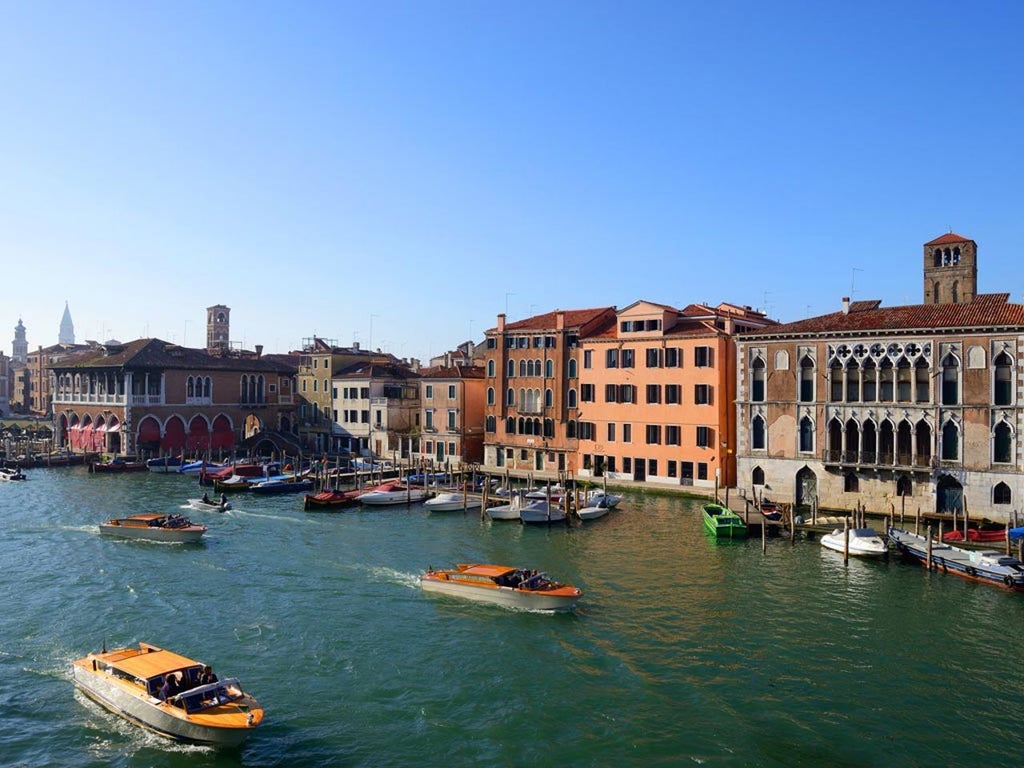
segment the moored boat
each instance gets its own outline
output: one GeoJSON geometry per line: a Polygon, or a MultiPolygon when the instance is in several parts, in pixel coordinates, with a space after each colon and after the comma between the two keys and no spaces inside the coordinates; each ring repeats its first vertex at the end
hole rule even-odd
{"type": "Polygon", "coordinates": [[[169,473],[173,472],[178,473],[184,459],[180,456],[161,456],[147,459],[145,463],[148,470],[154,472],[169,473]]]}
{"type": "MultiPolygon", "coordinates": [[[[1008,530],[1005,528],[987,529],[971,528],[967,528],[967,533],[966,540],[972,542],[998,542],[1007,540],[1008,530]]],[[[955,529],[943,534],[942,538],[944,542],[951,542],[964,541],[965,539],[963,530],[955,529]]]]}
{"type": "Polygon", "coordinates": [[[263,720],[264,711],[256,699],[244,692],[238,680],[233,678],[204,683],[202,676],[204,665],[189,658],[146,643],[137,646],[93,653],[72,662],[72,673],[75,686],[100,705],[131,722],[164,737],[192,743],[227,747],[240,745],[263,720]],[[164,682],[176,681],[177,692],[170,695],[164,682]]]}
{"type": "Polygon", "coordinates": [[[491,520],[519,520],[522,506],[522,496],[516,493],[508,503],[489,507],[485,510],[487,515],[491,520]]]}
{"type": "Polygon", "coordinates": [[[357,496],[358,503],[374,506],[381,505],[394,505],[422,501],[427,497],[427,491],[421,487],[412,487],[399,482],[390,482],[382,485],[373,490],[366,491],[357,496]]]}
{"type": "Polygon", "coordinates": [[[976,581],[1004,586],[1014,590],[1024,590],[1024,566],[1018,558],[990,550],[969,550],[942,543],[903,529],[889,527],[888,538],[901,554],[923,565],[928,565],[929,561],[932,568],[976,581]]]}
{"type": "Polygon", "coordinates": [[[186,543],[198,541],[207,530],[207,526],[194,524],[187,518],[177,514],[146,513],[125,517],[112,519],[105,523],[99,524],[100,533],[128,538],[171,543],[186,543]]]}
{"type": "Polygon", "coordinates": [[[323,491],[315,494],[305,494],[304,499],[304,510],[309,511],[339,509],[356,505],[358,496],[367,489],[352,489],[343,491],[335,489],[323,491]]]}
{"type": "Polygon", "coordinates": [[[313,480],[307,477],[293,476],[281,476],[266,479],[249,485],[249,490],[258,494],[271,494],[294,493],[311,490],[313,486],[313,480]]]}
{"type": "Polygon", "coordinates": [[[117,473],[146,471],[148,468],[145,461],[129,461],[123,458],[118,457],[107,461],[91,462],[88,469],[92,473],[117,473]]]}
{"type": "Polygon", "coordinates": [[[428,570],[419,580],[424,591],[443,593],[478,601],[492,603],[514,608],[542,611],[571,611],[583,594],[579,588],[554,582],[546,574],[531,570],[491,564],[458,564],[455,569],[428,570]]]}
{"type": "Polygon", "coordinates": [[[438,494],[424,502],[424,507],[432,512],[461,511],[465,509],[472,509],[479,508],[482,504],[480,497],[469,495],[459,491],[449,492],[445,491],[438,494]]]}
{"type": "Polygon", "coordinates": [[[535,500],[524,506],[519,511],[519,518],[522,523],[535,524],[543,524],[566,521],[566,510],[557,503],[540,500],[535,500]]]}
{"type": "Polygon", "coordinates": [[[872,528],[853,528],[845,530],[836,528],[832,533],[823,535],[820,540],[821,545],[826,548],[841,553],[848,552],[850,556],[880,557],[885,556],[888,552],[888,548],[884,539],[872,528]],[[848,532],[848,544],[846,535],[848,532]]]}
{"type": "Polygon", "coordinates": [[[705,528],[719,538],[738,538],[747,536],[747,527],[742,518],[726,506],[709,502],[702,507],[703,520],[705,528]]]}

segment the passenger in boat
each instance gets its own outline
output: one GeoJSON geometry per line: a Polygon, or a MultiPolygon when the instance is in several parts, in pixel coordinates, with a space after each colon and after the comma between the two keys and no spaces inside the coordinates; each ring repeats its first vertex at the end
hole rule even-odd
{"type": "Polygon", "coordinates": [[[226,494],[226,493],[222,492],[220,498],[220,504],[222,508],[226,508],[228,501],[226,494]]]}
{"type": "Polygon", "coordinates": [[[202,499],[203,503],[207,504],[211,504],[211,503],[208,492],[204,492],[203,498],[202,499]]]}
{"type": "Polygon", "coordinates": [[[209,665],[205,665],[198,679],[198,685],[205,685],[218,682],[218,678],[212,671],[212,669],[209,665]]]}
{"type": "Polygon", "coordinates": [[[157,692],[157,697],[162,701],[167,701],[171,695],[171,675],[164,676],[164,678],[162,683],[157,692]]]}

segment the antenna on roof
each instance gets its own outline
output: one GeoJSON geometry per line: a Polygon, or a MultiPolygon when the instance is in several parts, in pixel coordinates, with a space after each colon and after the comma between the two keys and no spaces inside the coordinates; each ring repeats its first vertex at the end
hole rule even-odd
{"type": "Polygon", "coordinates": [[[851,299],[855,294],[854,286],[855,284],[855,275],[857,271],[865,271],[861,268],[852,267],[851,270],[851,286],[850,293],[851,299]]]}

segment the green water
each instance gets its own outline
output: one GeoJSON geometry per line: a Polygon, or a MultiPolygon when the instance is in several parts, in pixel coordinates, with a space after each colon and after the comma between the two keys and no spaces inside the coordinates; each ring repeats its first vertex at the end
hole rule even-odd
{"type": "Polygon", "coordinates": [[[158,545],[100,537],[96,523],[111,516],[151,510],[176,511],[187,497],[199,495],[193,481],[176,475],[89,475],[80,469],[31,470],[28,483],[0,484],[0,565],[0,764],[20,766],[492,766],[545,765],[878,766],[1016,766],[1021,762],[1024,597],[897,562],[850,562],[807,541],[769,541],[714,541],[704,533],[697,501],[660,497],[627,497],[620,510],[583,526],[542,528],[481,521],[476,514],[429,514],[419,506],[331,514],[302,512],[300,498],[236,496],[228,514],[188,512],[211,528],[199,546],[158,545]],[[72,690],[69,662],[88,650],[150,641],[212,663],[219,674],[237,676],[267,709],[266,721],[241,750],[223,752],[165,742],[106,713],[72,690]],[[494,562],[541,569],[585,591],[575,615],[531,614],[421,593],[416,577],[427,567],[469,561],[494,562]]]}

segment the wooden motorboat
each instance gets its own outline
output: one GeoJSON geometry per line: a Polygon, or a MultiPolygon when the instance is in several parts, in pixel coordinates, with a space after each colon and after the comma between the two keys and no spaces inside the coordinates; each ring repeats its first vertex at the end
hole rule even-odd
{"type": "Polygon", "coordinates": [[[568,611],[573,609],[582,594],[579,588],[557,583],[542,573],[532,570],[485,564],[458,564],[455,569],[435,570],[431,567],[420,579],[423,591],[443,593],[477,601],[493,603],[513,608],[542,611],[568,611]]]}
{"type": "Polygon", "coordinates": [[[422,501],[427,497],[427,491],[421,487],[413,487],[396,481],[384,484],[373,490],[365,491],[357,496],[358,503],[368,505],[394,505],[422,501]]]}
{"type": "Polygon", "coordinates": [[[193,743],[226,747],[240,745],[263,720],[264,712],[258,701],[244,691],[235,677],[202,685],[199,677],[205,665],[189,658],[146,643],[137,646],[93,653],[72,662],[73,682],[84,694],[112,712],[139,726],[167,738],[193,743]],[[179,682],[179,691],[161,700],[165,680],[171,676],[179,682]]]}
{"type": "Polygon", "coordinates": [[[903,529],[892,527],[888,528],[888,539],[902,555],[923,565],[930,564],[931,568],[972,580],[1005,586],[1011,589],[1024,591],[1024,566],[1018,558],[990,550],[969,550],[942,543],[903,529]]]}
{"type": "Polygon", "coordinates": [[[459,491],[450,492],[446,491],[438,494],[424,502],[424,507],[432,512],[462,511],[466,509],[480,508],[482,502],[480,497],[469,495],[459,491]]]}
{"type": "Polygon", "coordinates": [[[703,521],[705,528],[719,538],[738,538],[747,536],[747,526],[741,517],[724,505],[709,503],[702,506],[703,521]]]}
{"type": "Polygon", "coordinates": [[[841,553],[848,552],[849,556],[882,557],[888,553],[888,547],[884,539],[873,528],[854,528],[850,529],[834,529],[832,533],[823,535],[820,540],[823,547],[841,553]]]}
{"type": "Polygon", "coordinates": [[[125,517],[112,519],[99,525],[100,533],[136,539],[173,543],[197,542],[207,530],[207,526],[194,524],[187,518],[176,514],[146,513],[125,517]]]}
{"type": "Polygon", "coordinates": [[[145,461],[129,461],[122,458],[116,458],[108,461],[92,462],[89,466],[90,473],[117,473],[147,471],[148,468],[145,461]]]}
{"type": "Polygon", "coordinates": [[[206,499],[198,498],[196,499],[187,499],[187,505],[191,508],[199,511],[216,512],[224,512],[229,510],[233,507],[228,499],[206,499]]]}

